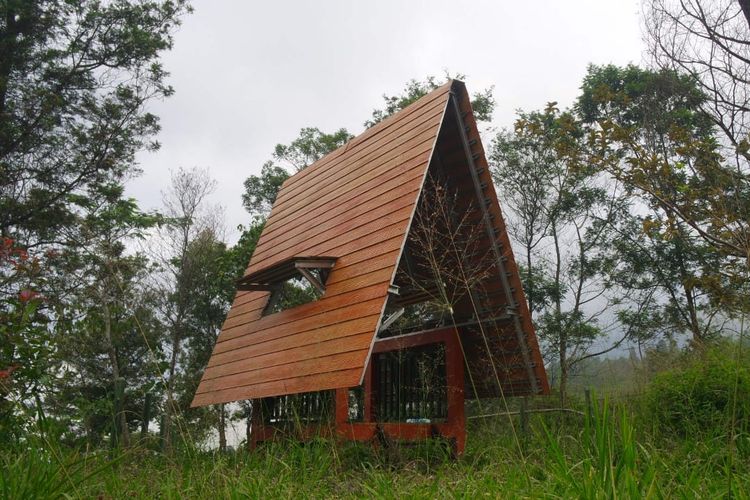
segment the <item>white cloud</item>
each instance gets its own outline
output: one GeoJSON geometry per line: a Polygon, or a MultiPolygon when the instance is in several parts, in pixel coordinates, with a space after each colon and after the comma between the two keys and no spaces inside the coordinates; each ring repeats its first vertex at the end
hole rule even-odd
{"type": "Polygon", "coordinates": [[[408,79],[449,71],[466,73],[469,90],[495,85],[498,104],[494,125],[511,126],[516,108],[536,109],[555,99],[563,106],[573,103],[587,64],[640,62],[642,49],[638,16],[639,2],[613,0],[509,2],[487,1],[466,3],[440,1],[279,1],[266,3],[219,0],[194,1],[195,13],[187,18],[176,36],[174,49],[163,58],[177,93],[171,98],[155,104],[152,109],[162,118],[161,151],[138,156],[145,174],[130,184],[129,193],[140,200],[145,209],[158,207],[161,191],[168,184],[170,168],[198,166],[209,168],[219,185],[214,199],[226,207],[229,228],[250,221],[241,205],[242,181],[250,174],[257,174],[276,143],[291,141],[302,126],[317,126],[326,131],[345,126],[356,135],[374,107],[380,107],[382,93],[397,93],[408,79]]]}

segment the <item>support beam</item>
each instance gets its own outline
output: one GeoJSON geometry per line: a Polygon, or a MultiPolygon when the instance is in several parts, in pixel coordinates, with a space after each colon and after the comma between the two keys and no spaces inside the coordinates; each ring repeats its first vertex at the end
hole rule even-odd
{"type": "Polygon", "coordinates": [[[299,267],[298,269],[301,275],[306,278],[313,287],[317,289],[320,294],[325,294],[325,287],[315,275],[311,272],[309,268],[299,267]]]}
{"type": "Polygon", "coordinates": [[[406,310],[402,307],[394,312],[383,321],[378,331],[378,333],[385,331],[389,327],[403,315],[406,310]]]}
{"type": "Polygon", "coordinates": [[[271,293],[264,309],[264,315],[270,311],[275,308],[276,305],[279,301],[281,297],[279,291],[280,285],[272,285],[271,288],[271,293]]]}
{"type": "MultiPolygon", "coordinates": [[[[497,266],[508,305],[508,311],[512,311],[515,300],[505,270],[503,256],[498,244],[494,229],[485,199],[475,162],[467,134],[467,128],[461,119],[461,112],[457,96],[452,90],[449,100],[455,112],[455,116],[464,151],[474,187],[477,201],[481,210],[486,232],[496,259],[497,266]]],[[[524,361],[527,366],[529,384],[533,393],[537,394],[539,389],[530,358],[527,340],[518,315],[513,315],[513,324],[524,361]]]]}

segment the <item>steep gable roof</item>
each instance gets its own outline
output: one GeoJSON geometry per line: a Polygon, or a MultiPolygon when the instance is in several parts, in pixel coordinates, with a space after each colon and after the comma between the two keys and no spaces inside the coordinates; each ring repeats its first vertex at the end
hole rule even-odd
{"type": "MultiPolygon", "coordinates": [[[[323,295],[319,300],[273,314],[262,315],[270,294],[266,291],[238,291],[194,398],[193,406],[360,385],[384,311],[390,286],[393,281],[418,201],[453,94],[468,106],[468,96],[462,82],[450,81],[287,180],[281,188],[244,277],[263,276],[301,256],[325,256],[333,262],[323,295]]],[[[522,379],[530,384],[515,391],[521,393],[547,391],[546,378],[523,296],[519,303],[526,338],[516,340],[526,345],[522,362],[522,379]]],[[[516,290],[521,288],[511,254],[511,271],[515,272],[516,290]]],[[[502,219],[492,190],[498,221],[502,219]]],[[[504,230],[500,236],[511,251],[504,230]]],[[[509,380],[508,387],[512,390],[515,382],[509,380]]],[[[491,181],[485,171],[485,183],[491,181]]]]}
{"type": "Polygon", "coordinates": [[[280,190],[245,275],[268,268],[297,255],[325,255],[338,258],[328,278],[325,294],[320,300],[267,316],[262,316],[269,292],[238,292],[221,332],[192,404],[199,405],[275,395],[359,385],[413,212],[424,178],[448,99],[450,84],[446,84],[395,115],[383,121],[286,181],[280,190]]]}

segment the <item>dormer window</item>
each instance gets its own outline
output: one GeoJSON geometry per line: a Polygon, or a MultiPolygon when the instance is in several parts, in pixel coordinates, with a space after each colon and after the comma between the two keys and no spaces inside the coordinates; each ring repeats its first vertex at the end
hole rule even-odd
{"type": "Polygon", "coordinates": [[[272,266],[250,274],[244,277],[238,281],[238,290],[253,291],[270,291],[271,293],[263,314],[266,315],[275,313],[317,300],[325,294],[325,284],[331,269],[336,261],[336,257],[294,257],[280,262],[272,266]]]}

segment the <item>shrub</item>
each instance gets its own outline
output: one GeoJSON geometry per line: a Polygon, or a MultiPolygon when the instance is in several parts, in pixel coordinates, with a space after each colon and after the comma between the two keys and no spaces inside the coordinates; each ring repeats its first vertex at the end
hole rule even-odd
{"type": "Polygon", "coordinates": [[[725,342],[700,351],[685,354],[673,367],[655,375],[645,390],[646,414],[652,421],[657,430],[675,433],[681,436],[688,436],[695,433],[719,435],[727,433],[733,424],[736,431],[747,432],[750,428],[750,358],[747,347],[741,350],[737,342],[725,342]]]}

